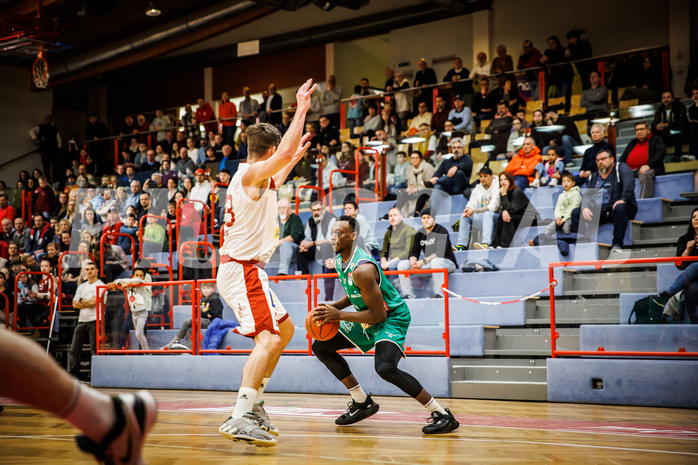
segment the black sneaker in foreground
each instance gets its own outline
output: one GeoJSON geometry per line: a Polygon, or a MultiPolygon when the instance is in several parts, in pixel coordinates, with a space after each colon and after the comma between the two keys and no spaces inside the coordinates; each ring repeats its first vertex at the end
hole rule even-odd
{"type": "Polygon", "coordinates": [[[375,403],[369,395],[364,403],[358,403],[352,400],[348,405],[348,410],[334,421],[338,425],[347,425],[352,424],[369,417],[377,413],[379,409],[379,405],[375,403]]]}
{"type": "Polygon", "coordinates": [[[437,411],[432,412],[431,417],[428,421],[430,424],[425,425],[422,430],[424,434],[444,434],[455,430],[459,427],[459,423],[455,418],[448,408],[445,408],[446,414],[443,414],[437,411]]]}
{"type": "Polygon", "coordinates": [[[84,451],[94,454],[100,463],[120,465],[135,464],[145,464],[141,454],[146,435],[151,428],[155,420],[157,411],[156,401],[148,391],[140,391],[133,394],[121,394],[112,398],[116,416],[114,425],[104,438],[101,445],[84,436],[77,436],[76,440],[79,447],[84,451]]]}

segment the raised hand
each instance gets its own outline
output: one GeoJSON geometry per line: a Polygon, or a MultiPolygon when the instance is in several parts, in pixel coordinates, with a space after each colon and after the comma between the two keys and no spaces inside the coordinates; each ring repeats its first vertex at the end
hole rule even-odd
{"type": "Polygon", "coordinates": [[[305,133],[302,137],[296,152],[293,157],[292,164],[296,163],[300,160],[311,145],[310,139],[313,137],[310,133],[305,133]]]}
{"type": "Polygon", "coordinates": [[[297,92],[296,98],[297,102],[297,110],[303,109],[307,111],[310,108],[311,96],[313,92],[316,88],[318,84],[313,84],[312,79],[309,79],[301,86],[297,92]]]}

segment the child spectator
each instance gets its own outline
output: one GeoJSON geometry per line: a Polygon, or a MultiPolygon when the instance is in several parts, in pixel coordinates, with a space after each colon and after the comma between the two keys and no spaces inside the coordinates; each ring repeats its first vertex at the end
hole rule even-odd
{"type": "MultiPolygon", "coordinates": [[[[543,237],[539,236],[529,241],[530,246],[538,245],[540,242],[547,243],[551,242],[558,231],[562,230],[563,234],[572,234],[573,230],[572,212],[581,206],[582,202],[582,198],[579,187],[575,185],[575,179],[573,174],[566,172],[562,174],[562,185],[564,190],[560,195],[557,201],[554,212],[554,221],[547,225],[543,237]]],[[[560,249],[565,257],[567,249],[560,249]]]]}
{"type": "Polygon", "coordinates": [[[349,108],[347,112],[347,118],[350,124],[350,138],[354,138],[358,135],[355,134],[355,128],[361,126],[362,124],[363,111],[364,101],[361,97],[361,85],[354,86],[354,91],[349,104],[349,108]]]}
{"type": "Polygon", "coordinates": [[[394,189],[405,188],[407,187],[407,179],[411,164],[407,159],[406,153],[404,151],[400,151],[396,153],[397,163],[394,169],[394,189]]]}
{"type": "MultiPolygon", "coordinates": [[[[201,311],[200,320],[201,328],[206,329],[215,318],[222,318],[223,306],[218,293],[214,292],[214,283],[201,283],[201,291],[203,295],[200,306],[201,311]]],[[[185,350],[191,349],[192,319],[186,319],[183,323],[174,339],[163,348],[185,350]],[[179,341],[186,338],[186,345],[180,343],[179,341]]]]}
{"type": "Polygon", "coordinates": [[[558,149],[552,147],[548,149],[547,156],[548,157],[540,177],[540,183],[543,187],[544,185],[557,186],[561,181],[562,175],[565,171],[565,167],[564,154],[559,153],[558,149]]]}
{"type": "MultiPolygon", "coordinates": [[[[38,303],[38,285],[27,274],[23,274],[18,278],[17,285],[17,315],[19,328],[24,328],[29,327],[30,322],[32,326],[38,326],[39,316],[46,309],[38,303]]],[[[24,268],[20,271],[26,271],[24,268]]]]}
{"type": "Polygon", "coordinates": [[[118,279],[112,283],[107,284],[108,290],[114,290],[118,287],[126,290],[126,295],[136,336],[139,341],[142,350],[149,350],[148,343],[145,334],[145,328],[148,317],[148,313],[152,307],[152,286],[136,286],[134,285],[150,282],[149,277],[144,268],[135,268],[131,278],[118,279]]]}
{"type": "Polygon", "coordinates": [[[125,224],[120,229],[120,233],[127,234],[131,237],[119,236],[118,245],[127,255],[132,253],[131,245],[134,240],[136,254],[139,249],[138,245],[139,245],[137,233],[138,233],[138,228],[135,214],[131,213],[126,216],[125,224]]]}

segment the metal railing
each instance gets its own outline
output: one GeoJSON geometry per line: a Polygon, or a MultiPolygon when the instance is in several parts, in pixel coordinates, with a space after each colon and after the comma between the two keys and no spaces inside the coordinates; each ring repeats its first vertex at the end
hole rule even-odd
{"type": "MultiPolygon", "coordinates": [[[[553,359],[562,356],[589,356],[622,357],[679,357],[684,358],[693,357],[698,357],[698,352],[687,352],[683,347],[677,347],[676,352],[642,351],[606,351],[603,347],[599,347],[596,351],[568,350],[557,350],[557,340],[561,335],[556,331],[555,316],[555,299],[554,292],[550,292],[550,306],[551,352],[553,359]]],[[[591,266],[598,270],[605,266],[610,266],[646,264],[672,263],[677,265],[684,262],[689,261],[693,262],[698,261],[698,257],[665,257],[661,258],[621,259],[614,260],[557,262],[549,263],[549,284],[557,283],[554,277],[554,268],[576,266],[591,266]]]]}

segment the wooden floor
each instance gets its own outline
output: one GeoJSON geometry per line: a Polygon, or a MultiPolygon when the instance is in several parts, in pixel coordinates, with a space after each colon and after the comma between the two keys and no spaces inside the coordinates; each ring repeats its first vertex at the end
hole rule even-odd
{"type": "MultiPolygon", "coordinates": [[[[381,408],[377,415],[352,427],[336,427],[333,419],[344,411],[348,396],[288,394],[265,394],[267,410],[281,433],[278,447],[264,449],[228,441],[218,434],[217,429],[226,416],[235,393],[189,391],[154,391],[160,407],[156,422],[143,453],[149,464],[307,464],[311,463],[358,464],[575,463],[613,464],[628,463],[698,463],[698,411],[677,409],[450,399],[442,400],[442,405],[450,407],[462,424],[456,432],[440,436],[423,436],[421,430],[427,417],[426,410],[409,398],[375,397],[381,408]]],[[[0,414],[0,464],[77,464],[94,462],[75,447],[73,427],[49,415],[0,399],[6,410],[0,414]]]]}

